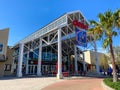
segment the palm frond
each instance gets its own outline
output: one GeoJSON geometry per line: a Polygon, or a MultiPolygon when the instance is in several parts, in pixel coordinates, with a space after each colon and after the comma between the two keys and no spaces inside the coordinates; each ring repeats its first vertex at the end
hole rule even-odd
{"type": "Polygon", "coordinates": [[[119,30],[120,28],[120,9],[119,9],[114,13],[115,21],[115,25],[119,30]]]}
{"type": "Polygon", "coordinates": [[[110,43],[110,39],[109,38],[105,38],[107,39],[104,39],[102,46],[103,48],[107,48],[108,47],[110,43]]]}
{"type": "Polygon", "coordinates": [[[112,36],[117,36],[117,32],[113,31],[112,34],[112,36]]]}

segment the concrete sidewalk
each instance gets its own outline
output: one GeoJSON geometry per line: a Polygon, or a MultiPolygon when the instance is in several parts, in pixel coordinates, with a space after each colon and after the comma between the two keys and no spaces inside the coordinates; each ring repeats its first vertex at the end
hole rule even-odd
{"type": "Polygon", "coordinates": [[[10,78],[0,78],[0,90],[103,90],[103,88],[101,86],[101,81],[104,80],[100,78],[82,77],[70,77],[59,80],[55,78],[57,77],[28,77],[18,78],[12,77],[10,78]]]}
{"type": "Polygon", "coordinates": [[[0,90],[40,90],[45,87],[49,85],[50,84],[51,84],[58,82],[63,80],[59,80],[55,78],[57,77],[36,77],[22,78],[17,78],[13,77],[15,78],[11,77],[13,78],[0,78],[0,90]]]}
{"type": "Polygon", "coordinates": [[[48,86],[41,90],[104,90],[101,85],[101,83],[103,79],[99,78],[83,78],[85,79],[79,78],[77,79],[76,77],[75,79],[63,80],[65,81],[58,82],[48,86]]]}

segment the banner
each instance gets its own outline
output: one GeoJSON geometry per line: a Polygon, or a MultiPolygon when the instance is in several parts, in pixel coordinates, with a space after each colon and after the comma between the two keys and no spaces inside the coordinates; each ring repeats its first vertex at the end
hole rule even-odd
{"type": "Polygon", "coordinates": [[[80,30],[77,28],[75,29],[76,35],[76,44],[80,46],[87,47],[87,36],[86,31],[82,30],[80,30]]]}

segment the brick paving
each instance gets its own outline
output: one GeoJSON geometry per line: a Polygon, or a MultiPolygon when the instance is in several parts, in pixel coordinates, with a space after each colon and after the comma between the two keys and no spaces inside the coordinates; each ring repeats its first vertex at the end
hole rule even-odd
{"type": "Polygon", "coordinates": [[[44,88],[41,90],[104,90],[102,86],[101,87],[101,83],[103,79],[97,78],[85,78],[83,79],[74,79],[66,80],[59,82],[55,83],[44,88]]]}

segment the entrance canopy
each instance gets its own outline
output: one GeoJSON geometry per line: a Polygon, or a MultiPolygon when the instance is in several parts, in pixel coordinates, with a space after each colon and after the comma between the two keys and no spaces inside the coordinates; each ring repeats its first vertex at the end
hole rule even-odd
{"type": "MultiPolygon", "coordinates": [[[[19,49],[19,44],[22,43],[24,44],[24,53],[27,53],[27,51],[33,51],[38,48],[39,48],[40,42],[40,38],[42,38],[42,47],[50,46],[57,51],[58,37],[58,31],[59,27],[61,29],[61,33],[62,47],[62,52],[65,54],[69,54],[71,52],[75,52],[73,51],[72,51],[74,47],[76,35],[75,34],[75,26],[73,25],[73,21],[75,21],[75,20],[80,22],[83,23],[88,26],[88,22],[85,17],[84,17],[80,11],[72,11],[74,12],[70,12],[66,13],[60,17],[55,20],[44,27],[35,32],[21,40],[15,44],[14,48],[16,48],[15,50],[19,49]]],[[[15,51],[16,53],[18,52],[16,51],[15,51]]]]}
{"type": "Polygon", "coordinates": [[[69,12],[63,15],[47,25],[35,32],[31,34],[15,44],[15,46],[20,43],[27,43],[31,41],[33,41],[39,38],[40,37],[41,37],[47,34],[52,32],[53,35],[58,28],[62,28],[63,30],[62,31],[64,36],[65,36],[74,32],[75,26],[74,28],[72,24],[74,20],[76,20],[81,21],[81,22],[86,24],[87,26],[88,24],[88,22],[85,18],[80,11],[72,11],[74,12],[69,12]]]}

